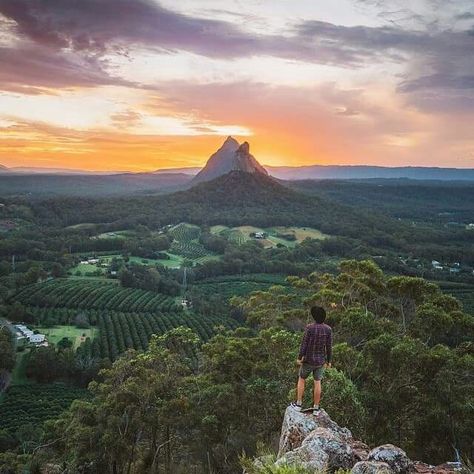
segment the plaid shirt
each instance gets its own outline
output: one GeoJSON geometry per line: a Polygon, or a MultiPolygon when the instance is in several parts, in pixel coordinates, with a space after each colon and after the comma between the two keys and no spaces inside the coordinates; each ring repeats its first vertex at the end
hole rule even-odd
{"type": "Polygon", "coordinates": [[[299,359],[303,359],[305,363],[317,366],[322,366],[326,362],[330,363],[332,354],[332,330],[328,325],[324,324],[312,323],[307,326],[305,330],[299,353],[299,359]]]}

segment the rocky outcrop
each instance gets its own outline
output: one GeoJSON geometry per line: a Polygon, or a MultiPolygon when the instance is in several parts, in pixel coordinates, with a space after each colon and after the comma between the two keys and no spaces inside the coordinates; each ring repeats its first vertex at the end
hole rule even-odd
{"type": "MultiPolygon", "coordinates": [[[[306,469],[308,473],[323,472],[334,472],[340,469],[349,470],[353,474],[407,474],[412,473],[429,474],[446,474],[456,472],[456,467],[452,462],[436,467],[418,462],[412,462],[401,448],[391,444],[387,444],[376,447],[371,450],[366,444],[353,438],[352,433],[346,428],[341,427],[330,418],[326,411],[321,410],[316,414],[299,412],[292,407],[288,407],[285,413],[282,428],[276,466],[296,466],[306,469]]],[[[262,472],[267,472],[262,465],[262,472]]],[[[261,458],[258,462],[262,464],[261,458]]]]}
{"type": "Polygon", "coordinates": [[[392,470],[395,474],[405,474],[409,472],[412,464],[405,452],[400,448],[391,444],[386,444],[377,447],[370,451],[368,455],[368,460],[370,461],[383,462],[389,465],[392,470]]]}
{"type": "Polygon", "coordinates": [[[330,418],[326,411],[321,409],[316,415],[303,414],[290,406],[286,410],[283,422],[279,447],[278,458],[282,457],[285,453],[301,446],[303,442],[312,432],[318,428],[325,428],[336,435],[342,440],[352,439],[352,433],[346,428],[342,428],[330,418]]]}
{"type": "Polygon", "coordinates": [[[239,171],[247,173],[259,173],[263,175],[268,174],[264,167],[256,160],[254,156],[250,154],[248,142],[244,142],[240,146],[237,140],[229,136],[218,150],[210,157],[205,166],[193,179],[191,183],[194,184],[209,181],[234,171],[239,171]]]}
{"type": "Polygon", "coordinates": [[[355,464],[351,470],[351,474],[391,474],[393,472],[388,464],[383,462],[373,461],[360,461],[355,464]]]}

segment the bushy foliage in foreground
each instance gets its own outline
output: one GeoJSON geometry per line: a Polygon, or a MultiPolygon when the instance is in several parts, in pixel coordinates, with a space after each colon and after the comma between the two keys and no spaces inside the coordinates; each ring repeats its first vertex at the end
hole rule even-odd
{"type": "MultiPolygon", "coordinates": [[[[257,441],[268,443],[280,427],[282,413],[288,401],[294,378],[296,350],[298,335],[276,328],[262,331],[257,334],[245,329],[219,334],[199,349],[198,337],[188,329],[180,328],[153,339],[147,352],[140,354],[129,352],[101,374],[102,383],[91,383],[92,400],[75,402],[70,410],[58,421],[51,425],[48,439],[54,447],[39,451],[34,457],[55,458],[68,466],[69,472],[89,472],[93,473],[132,472],[202,472],[209,468],[215,472],[237,472],[240,453],[254,454],[257,441]]],[[[328,379],[327,387],[328,399],[336,402],[326,405],[336,416],[340,406],[345,412],[345,416],[363,418],[362,410],[356,387],[335,369],[328,379]]]]}
{"type": "Polygon", "coordinates": [[[472,379],[474,368],[474,317],[462,312],[461,305],[453,297],[443,294],[439,288],[423,279],[397,276],[388,278],[372,261],[343,261],[338,275],[314,274],[305,279],[292,278],[293,285],[301,291],[291,294],[283,293],[276,288],[256,294],[248,299],[236,299],[232,302],[246,312],[248,321],[258,327],[294,327],[305,315],[304,305],[321,304],[328,309],[328,320],[334,330],[335,338],[334,363],[357,385],[367,414],[361,427],[365,438],[374,445],[389,442],[400,445],[413,457],[431,462],[443,462],[455,457],[453,446],[469,458],[474,456],[472,441],[474,434],[474,383],[472,379]]]}
{"type": "Polygon", "coordinates": [[[445,295],[434,285],[417,278],[387,277],[370,261],[345,261],[337,275],[310,275],[307,279],[293,278],[294,291],[277,287],[255,293],[248,299],[235,298],[232,303],[241,309],[252,328],[219,333],[203,345],[190,329],[179,328],[154,338],[145,353],[128,352],[100,374],[100,380],[91,384],[92,400],[77,402],[56,422],[50,424],[46,437],[47,447],[35,451],[32,461],[53,460],[63,463],[67,472],[107,473],[178,472],[238,472],[240,455],[254,456],[258,444],[272,445],[280,429],[283,411],[291,398],[296,377],[295,361],[303,325],[308,319],[306,308],[315,303],[326,306],[335,333],[334,368],[327,371],[324,383],[323,406],[338,423],[349,426],[354,433],[374,445],[391,442],[405,448],[413,458],[435,463],[453,459],[453,446],[459,449],[464,459],[472,457],[472,441],[474,437],[473,390],[472,374],[474,370],[473,317],[463,313],[456,299],[445,295]]]}

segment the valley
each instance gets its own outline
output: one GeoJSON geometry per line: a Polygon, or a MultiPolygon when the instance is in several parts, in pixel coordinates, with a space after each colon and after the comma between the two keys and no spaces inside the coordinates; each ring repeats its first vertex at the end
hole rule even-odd
{"type": "MultiPolygon", "coordinates": [[[[164,189],[129,195],[130,188],[110,197],[55,194],[70,181],[55,177],[55,185],[36,196],[1,195],[0,274],[0,310],[2,350],[9,354],[0,373],[0,443],[11,451],[25,449],[29,457],[72,416],[82,431],[80,409],[93,410],[103,402],[97,387],[128,397],[113,377],[134,382],[130,390],[138,400],[151,386],[166,402],[166,410],[178,410],[198,432],[209,433],[193,413],[198,408],[210,420],[232,396],[235,416],[225,417],[236,431],[255,441],[254,434],[246,430],[255,423],[263,440],[271,438],[289,396],[286,387],[291,386],[297,338],[308,319],[307,308],[316,303],[325,305],[336,332],[336,369],[329,371],[330,389],[347,397],[343,403],[327,402],[340,419],[362,426],[369,439],[401,437],[397,442],[416,455],[446,458],[449,446],[437,452],[438,434],[425,435],[423,420],[438,412],[443,400],[433,361],[444,350],[448,363],[460,366],[459,411],[455,415],[463,439],[468,439],[470,430],[458,421],[466,415],[465,395],[471,386],[467,376],[474,317],[474,247],[469,223],[474,219],[473,202],[457,196],[456,191],[473,192],[469,184],[357,182],[278,181],[262,170],[248,148],[228,139],[210,159],[210,166],[179,190],[164,189]],[[403,371],[417,387],[419,396],[400,395],[409,413],[419,409],[420,419],[412,422],[393,400],[397,395],[385,378],[396,379],[403,371]],[[380,403],[384,408],[384,425],[362,416],[363,410],[374,410],[380,403]],[[276,404],[263,425],[256,404],[269,403],[276,397],[276,404]],[[424,445],[414,446],[413,435],[426,437],[424,445]],[[253,414],[238,411],[243,398],[253,414]],[[179,396],[166,391],[177,380],[179,396]],[[400,431],[394,428],[393,419],[408,426],[400,431]],[[385,390],[374,389],[383,378],[385,390]],[[196,384],[203,399],[194,398],[196,384]],[[427,374],[427,380],[419,381],[419,373],[427,374]]],[[[224,452],[223,428],[213,433],[224,452]]],[[[235,450],[231,452],[232,466],[238,463],[235,450]]],[[[449,432],[449,424],[442,427],[443,437],[449,432]]],[[[180,442],[189,443],[180,430],[180,442]]]]}

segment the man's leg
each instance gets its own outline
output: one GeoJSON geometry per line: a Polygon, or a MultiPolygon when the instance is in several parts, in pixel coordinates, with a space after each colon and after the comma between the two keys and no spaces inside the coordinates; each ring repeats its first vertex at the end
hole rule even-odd
{"type": "Polygon", "coordinates": [[[314,395],[313,393],[314,399],[314,405],[315,407],[319,407],[321,396],[321,380],[316,380],[315,378],[314,383],[314,395]]]}
{"type": "Polygon", "coordinates": [[[305,383],[305,379],[300,376],[298,379],[297,388],[297,404],[300,405],[302,404],[303,399],[304,395],[305,383]]]}

